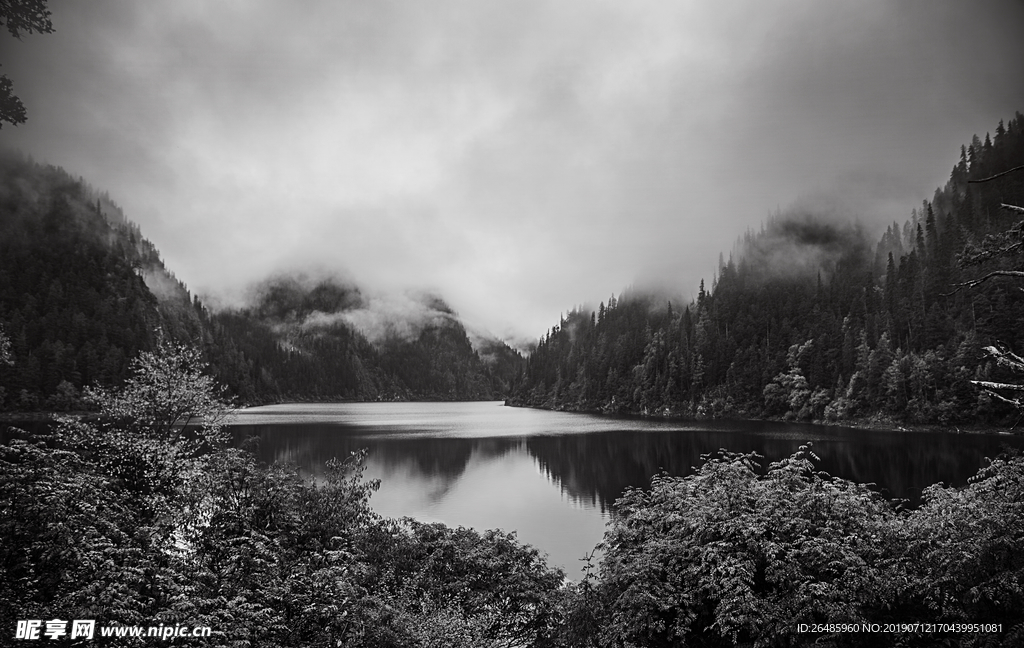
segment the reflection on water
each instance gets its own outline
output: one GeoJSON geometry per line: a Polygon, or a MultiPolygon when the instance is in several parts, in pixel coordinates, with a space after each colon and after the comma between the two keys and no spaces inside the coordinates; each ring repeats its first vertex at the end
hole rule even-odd
{"type": "Polygon", "coordinates": [[[294,465],[307,475],[321,475],[325,461],[367,447],[367,477],[382,479],[382,487],[370,502],[379,513],[473,527],[515,529],[523,540],[539,547],[572,575],[578,572],[578,559],[601,539],[608,509],[627,487],[645,487],[652,475],[662,470],[678,475],[688,474],[704,454],[722,448],[742,452],[755,451],[764,456],[763,466],[792,454],[803,442],[812,441],[823,471],[862,483],[874,483],[886,495],[919,503],[922,488],[938,481],[961,485],[1005,445],[1024,446],[1024,438],[989,435],[874,432],[854,429],[792,424],[738,421],[690,423],[624,419],[503,407],[500,403],[361,403],[351,404],[273,406],[242,411],[231,428],[237,440],[256,437],[256,453],[264,462],[283,461],[294,465]]]}
{"type": "Polygon", "coordinates": [[[607,508],[628,486],[645,486],[652,475],[662,470],[674,475],[687,475],[701,462],[700,455],[722,448],[744,452],[755,451],[763,456],[762,468],[793,453],[804,441],[813,441],[813,451],[821,458],[818,468],[832,475],[862,483],[875,484],[877,489],[890,498],[907,499],[912,506],[919,505],[922,488],[940,481],[961,486],[985,464],[985,458],[995,456],[1005,449],[1005,444],[1024,445],[1021,439],[996,436],[875,432],[847,429],[808,430],[797,428],[784,436],[762,432],[760,423],[751,423],[752,431],[723,433],[711,430],[637,435],[629,432],[607,432],[571,437],[538,437],[527,439],[527,448],[548,474],[580,498],[596,498],[602,508],[607,508]]]}

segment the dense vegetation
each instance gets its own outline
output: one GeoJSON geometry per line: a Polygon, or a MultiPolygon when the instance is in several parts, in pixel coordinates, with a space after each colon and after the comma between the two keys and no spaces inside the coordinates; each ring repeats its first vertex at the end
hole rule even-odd
{"type": "Polygon", "coordinates": [[[633,489],[617,502],[597,576],[576,588],[572,629],[575,645],[602,646],[862,646],[1015,646],[1024,640],[1024,560],[1019,553],[1024,541],[1024,457],[995,460],[960,491],[936,485],[925,490],[925,504],[916,511],[900,510],[865,486],[817,473],[809,446],[761,473],[756,456],[721,452],[688,477],[655,476],[649,489],[633,489]],[[1001,624],[996,631],[945,632],[910,626],[889,633],[863,631],[863,624],[917,623],[1001,624]],[[835,631],[802,632],[798,624],[837,624],[835,631]]]}
{"type": "Polygon", "coordinates": [[[152,251],[133,226],[115,217],[104,217],[105,200],[65,173],[41,168],[9,155],[0,159],[0,322],[11,341],[11,353],[17,364],[0,371],[0,405],[10,409],[65,408],[77,401],[82,386],[93,383],[111,384],[125,377],[128,361],[141,350],[153,347],[153,331],[160,324],[156,300],[141,276],[141,270],[152,251]]]}
{"type": "MultiPolygon", "coordinates": [[[[361,479],[361,453],[330,462],[325,480],[304,480],[285,465],[260,466],[246,450],[227,448],[220,424],[225,405],[197,350],[166,343],[132,361],[129,378],[120,388],[88,388],[85,395],[100,407],[96,421],[61,420],[53,433],[0,445],[0,623],[10,629],[24,619],[95,619],[98,626],[211,627],[212,635],[189,645],[232,646],[538,646],[1016,646],[1024,635],[1024,456],[994,460],[962,490],[930,486],[919,509],[906,511],[863,486],[817,472],[810,447],[761,471],[757,456],[721,452],[688,477],[655,476],[649,488],[629,490],[616,504],[598,564],[582,582],[572,583],[511,534],[379,518],[367,505],[378,484],[361,479]],[[928,629],[923,623],[992,625],[928,629]],[[862,629],[865,624],[880,624],[877,633],[862,629]]],[[[97,639],[97,645],[145,645],[145,639],[97,639]]]]}
{"type": "Polygon", "coordinates": [[[0,154],[0,329],[6,332],[14,365],[0,366],[0,409],[20,411],[81,409],[82,389],[88,384],[115,385],[126,379],[130,359],[155,348],[161,336],[198,345],[216,376],[243,403],[285,400],[472,399],[497,398],[507,394],[523,358],[498,340],[480,340],[475,350],[458,316],[438,298],[425,296],[413,302],[426,317],[413,329],[370,341],[345,317],[366,308],[367,299],[357,288],[327,277],[316,281],[285,277],[266,282],[249,308],[212,313],[165,268],[155,248],[108,197],[58,168],[39,165],[16,154],[0,154]]]}
{"type": "Polygon", "coordinates": [[[330,462],[324,482],[305,481],[285,466],[259,466],[245,450],[228,448],[220,424],[225,407],[211,378],[203,374],[199,351],[166,343],[134,360],[128,382],[116,389],[87,389],[87,397],[98,405],[100,418],[95,424],[63,419],[53,434],[11,441],[0,448],[0,624],[11,630],[19,619],[95,619],[97,625],[210,626],[214,631],[206,646],[401,646],[550,645],[556,629],[562,572],[547,567],[536,550],[518,543],[513,535],[376,517],[367,504],[377,484],[361,480],[361,454],[330,462]],[[183,421],[203,423],[189,434],[179,425],[183,421]]]}
{"type": "Polygon", "coordinates": [[[997,343],[1019,355],[1024,349],[1019,323],[1024,315],[1024,297],[1012,280],[986,281],[966,291],[958,285],[997,269],[1020,269],[1021,254],[981,254],[985,238],[1008,230],[1022,216],[1001,204],[1024,205],[1024,172],[1006,174],[983,183],[975,182],[1024,164],[1024,116],[1019,114],[1005,126],[1000,122],[994,135],[964,147],[948,181],[901,226],[894,222],[873,246],[857,225],[830,222],[808,213],[777,214],[758,232],[745,235],[709,290],[702,286],[695,302],[684,306],[646,293],[627,293],[593,309],[575,309],[542,337],[511,403],[563,409],[664,415],[774,417],[838,420],[873,417],[911,422],[1015,421],[1016,410],[996,404],[969,381],[1000,378],[996,362],[985,363],[983,348],[997,343]]]}

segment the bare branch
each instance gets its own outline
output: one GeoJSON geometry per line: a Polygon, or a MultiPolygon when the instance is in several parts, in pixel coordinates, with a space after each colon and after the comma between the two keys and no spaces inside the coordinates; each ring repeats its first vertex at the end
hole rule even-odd
{"type": "Polygon", "coordinates": [[[1001,207],[1009,210],[1024,213],[1024,207],[1002,203],[1001,202],[1001,207]]]}
{"type": "Polygon", "coordinates": [[[983,349],[996,361],[998,366],[1008,368],[1018,373],[1024,373],[1024,358],[1008,350],[998,348],[994,346],[988,346],[983,349]]]}
{"type": "MultiPolygon", "coordinates": [[[[972,252],[961,255],[960,266],[966,266],[979,265],[988,260],[995,258],[1008,256],[1019,253],[1024,245],[1024,241],[1016,243],[995,249],[984,249],[978,252],[972,252]]],[[[993,239],[987,239],[985,243],[989,243],[993,239]]]]}
{"type": "Polygon", "coordinates": [[[1014,225],[1009,229],[1000,233],[987,235],[979,247],[972,242],[968,242],[963,251],[957,257],[960,268],[981,264],[993,258],[1013,256],[1020,254],[1022,244],[1024,244],[1024,220],[1014,225]]]}
{"type": "Polygon", "coordinates": [[[1024,385],[1013,384],[1009,383],[1001,383],[986,381],[971,380],[970,382],[987,390],[993,390],[998,389],[1010,391],[1017,391],[1024,392],[1024,385]]]}
{"type": "Polygon", "coordinates": [[[1018,399],[1013,399],[1007,398],[993,391],[986,389],[985,393],[992,397],[996,398],[996,399],[1014,406],[1018,409],[1022,409],[1022,402],[1018,399]]]}
{"type": "Polygon", "coordinates": [[[1008,174],[1020,170],[1024,170],[1024,165],[1020,165],[1022,166],[1015,167],[1005,171],[986,178],[974,180],[968,180],[968,183],[981,183],[990,181],[1008,174]]]}
{"type": "Polygon", "coordinates": [[[951,292],[943,294],[943,296],[952,296],[964,288],[972,288],[992,278],[999,276],[1006,276],[1020,278],[1024,278],[1024,271],[1006,270],[996,270],[978,279],[956,284],[956,288],[951,292]]]}

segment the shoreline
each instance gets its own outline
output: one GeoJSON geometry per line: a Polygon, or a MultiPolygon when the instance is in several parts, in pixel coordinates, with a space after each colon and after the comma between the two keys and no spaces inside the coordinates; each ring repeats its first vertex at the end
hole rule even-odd
{"type": "MultiPolygon", "coordinates": [[[[799,421],[775,417],[756,418],[740,416],[708,417],[694,417],[666,414],[646,414],[638,412],[620,412],[614,413],[597,409],[557,408],[515,403],[508,399],[493,399],[508,407],[593,415],[612,418],[690,422],[711,421],[731,421],[787,423],[858,429],[881,432],[939,432],[951,434],[987,434],[1005,436],[1024,436],[1024,428],[1005,428],[982,424],[948,425],[934,423],[918,424],[902,424],[897,422],[866,419],[857,419],[838,421],[821,420],[799,421]]],[[[58,417],[87,418],[98,415],[95,411],[76,410],[66,412],[50,411],[0,412],[0,424],[13,425],[20,423],[39,423],[52,422],[58,417]]],[[[231,412],[262,406],[289,403],[343,403],[406,402],[478,402],[477,400],[421,399],[410,401],[388,401],[344,399],[340,400],[318,401],[294,400],[255,404],[249,404],[231,408],[231,412]]]]}
{"type": "Polygon", "coordinates": [[[718,421],[768,422],[858,429],[881,432],[939,432],[951,434],[986,434],[1004,436],[1017,436],[1024,435],[1024,428],[1005,428],[984,424],[948,425],[935,423],[905,424],[889,421],[881,421],[869,419],[854,419],[838,421],[822,420],[788,420],[777,417],[746,417],[741,415],[717,417],[694,417],[682,415],[662,414],[646,414],[639,412],[610,412],[599,409],[556,408],[516,403],[507,398],[504,406],[551,411],[596,415],[612,418],[689,422],[718,421]]]}

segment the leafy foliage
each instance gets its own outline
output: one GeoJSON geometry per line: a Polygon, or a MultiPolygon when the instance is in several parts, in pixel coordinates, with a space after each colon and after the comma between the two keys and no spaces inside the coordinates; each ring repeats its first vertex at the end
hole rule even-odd
{"type": "Polygon", "coordinates": [[[757,456],[721,452],[689,478],[675,478],[664,475],[653,478],[650,491],[632,490],[617,503],[617,515],[605,541],[606,554],[602,566],[602,593],[612,611],[608,625],[612,634],[624,643],[668,645],[677,640],[749,643],[762,636],[781,642],[797,640],[795,623],[856,622],[866,618],[865,602],[859,595],[879,580],[878,563],[884,555],[882,538],[893,515],[886,503],[864,486],[830,478],[814,471],[809,448],[771,467],[763,478],[757,474],[757,456]]]}
{"type": "Polygon", "coordinates": [[[536,549],[519,544],[513,535],[381,519],[369,509],[369,498],[380,484],[363,479],[364,452],[330,462],[324,480],[306,480],[286,466],[260,466],[249,452],[225,447],[222,425],[226,405],[196,349],[167,342],[131,361],[131,376],[118,388],[90,388],[85,391],[99,406],[98,422],[63,418],[52,434],[0,446],[0,621],[11,627],[21,618],[95,618],[98,624],[210,626],[214,632],[204,646],[409,646],[554,645],[563,573],[548,567],[536,549]]]}
{"type": "Polygon", "coordinates": [[[377,583],[395,600],[404,601],[404,613],[416,617],[430,617],[437,613],[472,621],[472,628],[465,628],[469,635],[495,645],[553,646],[559,619],[553,596],[562,584],[564,572],[548,567],[538,550],[519,544],[514,535],[492,530],[481,533],[460,527],[453,529],[440,524],[426,524],[410,519],[388,522],[377,529],[378,536],[373,538],[371,563],[378,566],[377,583]]]}
{"type": "MultiPolygon", "coordinates": [[[[616,504],[596,573],[573,585],[512,534],[380,518],[368,507],[378,483],[363,479],[364,452],[331,463],[323,480],[304,480],[286,466],[261,466],[246,450],[225,448],[219,424],[223,406],[196,350],[166,342],[131,363],[132,375],[121,388],[88,390],[101,406],[98,423],[64,418],[52,434],[0,446],[0,622],[10,625],[23,618],[95,618],[98,623],[207,625],[215,630],[205,646],[728,646],[855,645],[857,634],[798,633],[796,624],[927,621],[1004,624],[1003,633],[950,635],[960,645],[1013,645],[1024,629],[1024,456],[996,459],[962,490],[930,486],[918,511],[898,509],[870,489],[817,471],[810,446],[762,471],[757,455],[719,451],[689,476],[656,475],[649,489],[630,489],[616,504]]],[[[932,645],[934,633],[871,635],[878,645],[932,645]]],[[[800,348],[790,358],[800,364],[800,348]]]]}
{"type": "Polygon", "coordinates": [[[10,629],[18,618],[53,618],[57,614],[125,623],[137,621],[144,606],[144,581],[148,562],[140,549],[140,536],[143,532],[129,502],[74,452],[53,449],[42,443],[15,441],[0,447],[0,563],[4,574],[0,582],[0,622],[10,629]]]}
{"type": "Polygon", "coordinates": [[[7,365],[12,364],[10,352],[10,340],[6,335],[2,327],[0,327],[0,365],[7,365]]]}
{"type": "Polygon", "coordinates": [[[907,543],[903,560],[909,565],[906,589],[896,592],[902,599],[947,619],[987,621],[1019,626],[1024,620],[1024,553],[1024,456],[1012,455],[996,459],[974,477],[967,488],[957,489],[934,485],[925,490],[926,506],[906,517],[901,539],[907,543]]]}
{"type": "Polygon", "coordinates": [[[99,406],[100,416],[116,428],[166,441],[182,436],[191,424],[196,424],[206,440],[215,443],[221,442],[220,433],[228,407],[223,397],[223,388],[217,386],[213,378],[205,373],[206,366],[197,348],[164,341],[155,352],[143,352],[130,363],[131,377],[118,388],[86,388],[85,397],[99,406]]]}
{"type": "MultiPolygon", "coordinates": [[[[12,37],[20,39],[22,33],[52,33],[53,29],[50,13],[46,6],[46,0],[0,0],[0,26],[4,27],[12,37]]],[[[13,82],[5,75],[0,75],[0,128],[5,121],[15,126],[26,121],[26,111],[22,102],[13,92],[13,82]]]]}
{"type": "MultiPolygon", "coordinates": [[[[862,645],[863,634],[798,633],[798,624],[884,623],[929,620],[934,622],[1003,623],[1005,645],[1014,645],[1012,630],[1024,621],[1024,591],[1020,588],[1024,537],[1020,529],[1024,460],[1020,456],[995,460],[961,491],[933,485],[925,494],[926,503],[916,512],[898,509],[865,486],[831,477],[814,469],[815,458],[809,445],[760,473],[756,455],[719,452],[689,477],[655,476],[649,490],[633,489],[620,498],[606,536],[595,596],[589,602],[589,614],[600,619],[580,645],[624,646],[720,646],[862,645]]],[[[934,645],[935,635],[924,631],[871,636],[872,645],[934,645]]],[[[993,636],[966,633],[957,637],[958,645],[979,645],[993,636]]]]}

